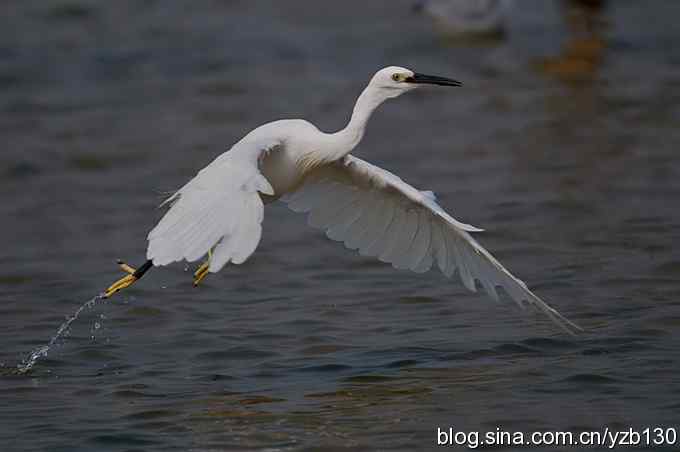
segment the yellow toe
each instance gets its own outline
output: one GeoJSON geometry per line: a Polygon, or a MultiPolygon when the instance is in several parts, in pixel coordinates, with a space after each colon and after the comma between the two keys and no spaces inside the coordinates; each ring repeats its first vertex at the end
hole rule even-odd
{"type": "Polygon", "coordinates": [[[125,272],[129,274],[135,274],[133,273],[137,270],[133,267],[132,267],[121,260],[119,260],[118,263],[119,267],[125,272]]]}
{"type": "Polygon", "coordinates": [[[209,269],[209,262],[205,262],[200,266],[194,274],[194,280],[193,284],[195,287],[199,285],[202,280],[207,276],[209,269]]]}
{"type": "Polygon", "coordinates": [[[139,279],[131,274],[129,274],[115,282],[105,291],[104,296],[107,298],[111,296],[117,292],[123,289],[128,287],[139,279]]]}

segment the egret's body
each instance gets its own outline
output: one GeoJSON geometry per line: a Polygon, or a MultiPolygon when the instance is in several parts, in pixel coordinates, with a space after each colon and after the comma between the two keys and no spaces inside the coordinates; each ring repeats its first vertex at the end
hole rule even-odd
{"type": "Polygon", "coordinates": [[[211,163],[166,201],[170,209],[148,236],[147,263],[139,271],[126,267],[130,275],[109,288],[107,296],[131,284],[152,266],[166,265],[180,260],[195,261],[209,254],[209,259],[196,274],[199,282],[207,272],[217,272],[228,263],[241,264],[252,254],[259,243],[265,204],[281,198],[294,211],[309,212],[311,225],[325,230],[329,238],[344,242],[347,247],[389,263],[395,267],[424,272],[437,265],[448,278],[457,270],[465,286],[475,292],[477,279],[493,299],[499,300],[495,287],[502,287],[515,302],[535,306],[567,330],[579,328],[530,292],[524,283],[513,276],[469,234],[480,229],[457,221],[441,208],[432,192],[419,191],[389,172],[350,155],[363,136],[368,119],[381,103],[425,83],[441,85],[460,86],[458,82],[445,78],[421,75],[401,67],[389,67],[378,71],[358,99],[347,127],[336,133],[324,133],[305,120],[279,120],[256,128],[211,163]]]}
{"type": "Polygon", "coordinates": [[[325,143],[326,135],[309,122],[302,120],[282,120],[267,124],[255,130],[254,133],[261,133],[281,137],[282,145],[278,152],[270,152],[263,156],[260,166],[261,171],[272,187],[274,194],[265,196],[265,202],[271,202],[292,191],[299,187],[306,173],[324,162],[323,158],[315,156],[315,150],[321,150],[325,143]]]}

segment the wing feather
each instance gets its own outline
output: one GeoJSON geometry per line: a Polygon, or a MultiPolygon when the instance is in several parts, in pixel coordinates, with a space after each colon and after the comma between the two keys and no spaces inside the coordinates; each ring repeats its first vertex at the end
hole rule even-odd
{"type": "Polygon", "coordinates": [[[227,152],[221,155],[163,203],[170,206],[169,210],[148,235],[147,257],[156,265],[163,265],[182,260],[195,261],[206,255],[211,248],[216,247],[210,265],[210,272],[216,272],[229,262],[240,264],[252,254],[260,241],[263,216],[263,203],[259,193],[274,195],[272,186],[261,173],[258,166],[261,156],[281,146],[274,139],[263,142],[244,139],[227,152]]]}
{"type": "Polygon", "coordinates": [[[359,240],[361,236],[370,226],[371,216],[374,211],[374,204],[376,201],[376,195],[372,192],[368,192],[366,195],[361,201],[360,209],[361,213],[357,218],[347,229],[345,233],[345,238],[344,242],[347,247],[351,249],[357,249],[359,240]]]}
{"type": "Polygon", "coordinates": [[[281,199],[296,211],[310,212],[310,224],[325,230],[329,238],[343,242],[348,248],[358,249],[361,254],[373,256],[398,268],[407,268],[421,273],[436,265],[446,277],[450,277],[457,271],[465,287],[473,292],[477,290],[477,280],[493,300],[501,300],[496,289],[500,286],[521,308],[527,304],[535,307],[568,332],[573,333],[581,329],[551,307],[529,290],[524,282],[516,278],[469,234],[482,230],[458,221],[449,215],[437,202],[433,192],[417,190],[392,173],[352,156],[348,156],[340,161],[314,169],[296,192],[281,199]]]}
{"type": "Polygon", "coordinates": [[[375,240],[359,253],[365,256],[378,256],[382,254],[386,248],[390,236],[389,231],[394,221],[397,209],[393,201],[385,199],[382,218],[382,223],[377,227],[378,233],[375,240]]]}
{"type": "Polygon", "coordinates": [[[398,236],[396,245],[392,250],[391,254],[385,255],[385,260],[392,263],[393,266],[398,269],[407,269],[406,261],[408,256],[406,254],[416,233],[418,225],[417,221],[417,217],[412,210],[404,210],[404,219],[398,236]]]}
{"type": "Polygon", "coordinates": [[[430,246],[431,226],[428,212],[419,209],[418,214],[419,227],[412,243],[409,253],[411,256],[411,263],[409,267],[410,269],[415,271],[426,257],[426,256],[430,251],[430,246]]]}
{"type": "Polygon", "coordinates": [[[347,189],[339,184],[334,184],[330,187],[327,202],[316,209],[311,211],[309,218],[309,224],[314,227],[321,228],[333,224],[333,220],[338,210],[351,202],[354,199],[346,194],[347,189]]]}

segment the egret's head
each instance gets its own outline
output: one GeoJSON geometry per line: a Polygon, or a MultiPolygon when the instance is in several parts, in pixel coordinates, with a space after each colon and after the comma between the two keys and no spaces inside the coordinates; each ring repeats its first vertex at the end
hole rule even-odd
{"type": "Polygon", "coordinates": [[[428,84],[446,86],[462,86],[462,83],[448,78],[421,74],[405,68],[396,66],[389,66],[378,71],[373,77],[369,85],[382,90],[389,97],[394,97],[423,85],[428,84]]]}

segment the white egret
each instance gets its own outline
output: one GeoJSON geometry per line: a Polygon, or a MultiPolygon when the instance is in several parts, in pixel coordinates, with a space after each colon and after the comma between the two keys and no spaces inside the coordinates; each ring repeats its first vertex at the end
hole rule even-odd
{"type": "Polygon", "coordinates": [[[405,68],[392,66],[379,70],[358,98],[348,125],[337,133],[323,133],[309,122],[299,119],[274,121],[258,127],[218,157],[164,202],[171,208],[148,235],[147,262],[138,269],[119,263],[128,275],[111,285],[104,294],[108,297],[138,280],[153,266],[162,266],[182,260],[193,262],[207,255],[209,259],[194,273],[196,286],[209,272],[218,272],[228,263],[241,264],[254,252],[260,240],[265,204],[280,199],[296,212],[308,212],[310,225],[325,230],[328,237],[338,241],[366,256],[373,256],[398,268],[424,272],[436,265],[449,278],[457,271],[465,287],[476,292],[476,279],[492,298],[500,300],[496,288],[501,287],[520,306],[533,305],[569,332],[581,329],[544,302],[515,277],[469,234],[481,229],[459,222],[443,210],[432,192],[418,190],[390,172],[349,154],[363,137],[367,122],[375,109],[385,101],[424,85],[462,86],[459,82],[447,78],[420,74],[405,68]]]}

